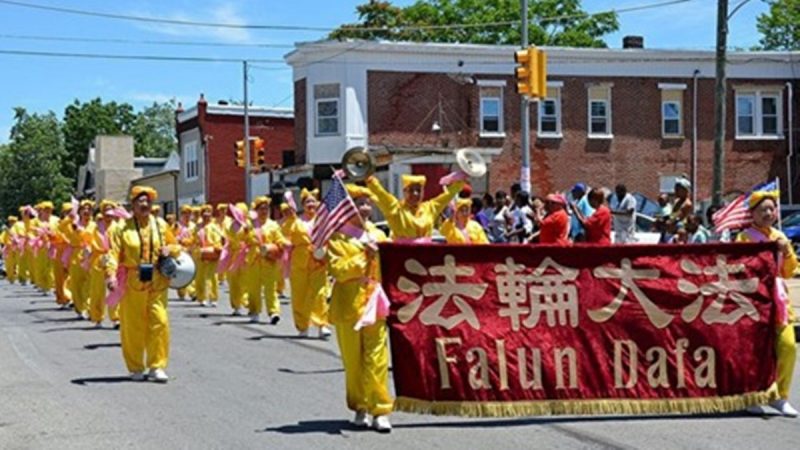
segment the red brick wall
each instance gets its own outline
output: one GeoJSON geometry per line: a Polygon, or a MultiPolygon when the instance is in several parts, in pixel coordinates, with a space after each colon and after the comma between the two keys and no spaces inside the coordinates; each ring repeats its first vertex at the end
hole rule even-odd
{"type": "Polygon", "coordinates": [[[306,78],[294,82],[294,106],[295,126],[294,130],[295,136],[295,163],[300,165],[305,164],[307,152],[307,129],[306,94],[306,78]]]}
{"type": "MultiPolygon", "coordinates": [[[[623,182],[632,190],[654,198],[659,191],[659,175],[691,174],[692,79],[551,77],[564,82],[561,94],[563,139],[536,138],[537,116],[535,103],[531,112],[531,153],[533,190],[537,194],[566,189],[578,181],[607,186],[623,182]],[[587,139],[588,83],[612,82],[612,140],[587,139]],[[683,83],[687,85],[683,100],[683,139],[663,139],[661,135],[661,92],[658,83],[683,83]]],[[[511,76],[501,75],[484,78],[507,80],[504,96],[504,115],[505,139],[483,139],[478,136],[479,106],[479,87],[444,74],[386,72],[369,72],[368,77],[368,100],[370,144],[462,147],[466,146],[503,147],[503,152],[490,167],[490,190],[506,189],[518,180],[521,157],[519,142],[519,98],[514,92],[511,76]],[[442,105],[442,133],[431,132],[432,122],[439,119],[439,101],[442,105]]],[[[764,141],[734,141],[734,93],[731,86],[728,96],[725,190],[746,190],[753,185],[774,176],[785,178],[785,157],[788,145],[786,140],[764,141]]],[[[698,195],[701,199],[711,195],[713,152],[714,79],[700,79],[698,91],[698,195]]],[[[774,86],[783,82],[736,80],[730,84],[767,84],[774,86]]],[[[784,94],[784,130],[787,130],[786,117],[787,102],[784,94]]],[[[800,108],[800,102],[796,101],[795,112],[800,108]]]]}

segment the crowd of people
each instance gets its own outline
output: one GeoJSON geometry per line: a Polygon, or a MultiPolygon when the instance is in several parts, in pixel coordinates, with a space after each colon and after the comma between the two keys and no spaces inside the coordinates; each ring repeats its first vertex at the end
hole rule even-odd
{"type": "MultiPolygon", "coordinates": [[[[198,267],[193,283],[178,291],[178,297],[209,307],[217,307],[220,283],[227,283],[233,316],[247,315],[250,322],[276,324],[282,319],[279,297],[289,290],[295,329],[303,338],[316,328],[318,338],[328,338],[334,325],[345,372],[347,406],[355,413],[354,424],[384,432],[392,430],[389,418],[393,403],[388,386],[389,352],[385,320],[389,302],[381,288],[377,242],[387,241],[424,243],[439,240],[457,244],[526,243],[569,245],[574,242],[604,245],[636,241],[636,199],[620,184],[611,192],[577,183],[568,195],[555,194],[533,199],[516,184],[510,191],[473,199],[465,174],[458,172],[444,178],[442,193],[428,201],[422,197],[427,181],[423,175],[402,176],[403,198],[394,197],[374,175],[361,184],[347,184],[345,189],[359,211],[330,238],[323,252],[313,247],[312,234],[319,205],[319,191],[303,189],[298,208],[292,195],[273,207],[270,197],[258,197],[250,204],[182,206],[177,217],[162,218],[156,204],[158,193],[150,187],[132,187],[127,208],[104,199],[97,209],[91,200],[62,204],[60,218],[53,214],[54,205],[48,201],[20,208],[21,218],[8,217],[8,227],[0,236],[9,282],[32,283],[43,292],[54,292],[56,302],[101,327],[106,316],[120,329],[123,358],[132,379],[167,382],[166,368],[169,360],[168,279],[159,269],[163,259],[189,252],[198,267]],[[388,234],[371,221],[376,206],[387,223],[388,234]]],[[[707,242],[711,237],[701,238],[701,224],[688,197],[688,181],[678,180],[674,201],[664,201],[657,222],[664,242],[707,242]]],[[[782,254],[782,276],[789,277],[798,266],[794,250],[780,231],[774,229],[778,196],[767,191],[750,197],[753,226],[739,235],[737,241],[769,240],[779,242],[782,254]]],[[[781,399],[772,405],[786,415],[797,416],[788,400],[795,355],[793,326],[794,314],[788,303],[786,317],[778,328],[778,383],[781,399]]]]}

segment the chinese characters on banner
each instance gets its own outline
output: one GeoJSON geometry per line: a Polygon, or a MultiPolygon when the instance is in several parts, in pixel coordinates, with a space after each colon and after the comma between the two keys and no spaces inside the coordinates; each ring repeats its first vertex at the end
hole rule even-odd
{"type": "Polygon", "coordinates": [[[770,243],[685,246],[548,247],[544,246],[456,246],[381,244],[382,283],[392,303],[389,322],[397,405],[400,410],[456,415],[505,416],[538,414],[703,413],[737,410],[775,398],[775,245],[770,243]]]}

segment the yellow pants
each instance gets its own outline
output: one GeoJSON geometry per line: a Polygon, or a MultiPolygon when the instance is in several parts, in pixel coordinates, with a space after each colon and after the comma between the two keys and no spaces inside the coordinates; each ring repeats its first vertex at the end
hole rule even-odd
{"type": "MultiPolygon", "coordinates": [[[[91,322],[99,323],[103,321],[106,309],[105,299],[107,294],[106,289],[105,274],[104,270],[97,268],[92,268],[89,277],[89,288],[90,316],[91,322]]],[[[107,307],[109,319],[113,321],[119,321],[118,305],[107,307]]]]}
{"type": "Polygon", "coordinates": [[[5,263],[6,276],[7,280],[11,283],[15,283],[18,279],[18,270],[19,256],[18,252],[14,251],[9,251],[5,263]]]}
{"type": "Polygon", "coordinates": [[[131,372],[140,372],[146,369],[164,368],[168,365],[170,335],[167,308],[167,289],[158,291],[142,290],[134,290],[129,287],[120,302],[120,335],[123,355],[127,368],[131,372]]]}
{"type": "Polygon", "coordinates": [[[290,275],[291,291],[291,301],[294,323],[297,330],[303,332],[313,325],[320,327],[328,324],[327,284],[327,273],[324,266],[311,270],[304,268],[293,268],[290,275]]]}
{"type": "Polygon", "coordinates": [[[82,268],[79,262],[71,262],[69,268],[69,274],[70,282],[69,286],[72,296],[72,300],[74,304],[75,310],[78,313],[88,312],[89,308],[89,281],[88,272],[82,268]]]}
{"type": "Polygon", "coordinates": [[[195,286],[196,282],[196,278],[185,288],[177,290],[178,294],[178,295],[181,300],[184,300],[187,296],[191,298],[196,296],[196,291],[195,286]]]}
{"type": "Polygon", "coordinates": [[[230,307],[235,310],[246,307],[248,303],[246,296],[246,286],[245,284],[246,272],[244,268],[240,268],[235,271],[228,271],[226,275],[229,285],[230,307]]]}
{"type": "Polygon", "coordinates": [[[51,260],[48,255],[48,249],[45,248],[38,251],[35,255],[35,264],[37,273],[38,285],[43,290],[48,291],[52,290],[54,286],[53,265],[51,260]]]}
{"type": "Polygon", "coordinates": [[[17,274],[18,280],[22,283],[27,283],[30,279],[30,267],[32,258],[30,250],[26,248],[25,250],[20,253],[17,265],[17,274]]]}
{"type": "Polygon", "coordinates": [[[67,276],[67,272],[59,258],[55,260],[52,262],[54,278],[56,301],[59,305],[67,305],[71,300],[71,293],[68,287],[67,276]]]}
{"type": "Polygon", "coordinates": [[[218,263],[217,261],[203,261],[201,260],[197,262],[197,269],[195,281],[197,300],[201,302],[208,301],[216,303],[219,297],[218,294],[218,282],[216,274],[218,263]]]}
{"type": "Polygon", "coordinates": [[[267,314],[272,315],[280,315],[280,303],[277,297],[277,283],[281,273],[281,269],[278,263],[263,261],[264,260],[255,262],[246,269],[246,281],[248,296],[248,306],[249,314],[261,314],[266,303],[267,314]]]}
{"type": "Polygon", "coordinates": [[[779,394],[782,399],[789,399],[790,390],[796,358],[796,351],[795,334],[793,325],[791,324],[778,328],[776,344],[777,362],[777,382],[779,394]]]}
{"type": "Polygon", "coordinates": [[[351,324],[341,324],[336,327],[336,333],[345,371],[347,407],[351,410],[365,412],[375,416],[390,414],[393,408],[393,400],[389,392],[388,381],[389,353],[387,343],[387,329],[384,321],[379,321],[356,332],[351,324]]]}

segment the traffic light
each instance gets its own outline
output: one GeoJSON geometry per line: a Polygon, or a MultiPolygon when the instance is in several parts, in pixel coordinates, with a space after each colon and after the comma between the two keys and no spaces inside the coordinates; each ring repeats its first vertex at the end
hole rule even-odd
{"type": "Polygon", "coordinates": [[[245,154],[245,144],[243,140],[235,142],[234,146],[235,160],[236,166],[244,168],[246,166],[245,161],[246,163],[245,154]]]}
{"type": "Polygon", "coordinates": [[[517,93],[533,98],[541,98],[546,96],[547,60],[546,53],[542,50],[532,47],[514,52],[514,58],[518,66],[515,71],[517,83],[517,93]]]}
{"type": "Polygon", "coordinates": [[[258,173],[263,173],[267,171],[266,160],[266,142],[261,137],[257,137],[252,140],[251,152],[253,156],[251,161],[252,161],[253,172],[258,173]]]}

